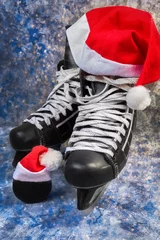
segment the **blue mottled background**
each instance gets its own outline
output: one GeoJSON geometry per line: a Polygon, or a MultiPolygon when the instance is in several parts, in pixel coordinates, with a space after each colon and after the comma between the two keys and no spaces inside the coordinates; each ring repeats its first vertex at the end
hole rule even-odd
{"type": "Polygon", "coordinates": [[[94,7],[110,5],[126,5],[150,11],[153,16],[160,31],[160,1],[138,0],[134,1],[128,0],[120,0],[116,1],[108,0],[99,0],[95,1],[85,0],[17,0],[1,0],[0,3],[0,151],[0,239],[11,240],[9,239],[22,240],[90,240],[88,239],[97,240],[101,239],[112,240],[156,240],[160,239],[160,129],[160,115],[159,109],[160,101],[159,97],[160,93],[158,84],[154,90],[152,97],[152,106],[145,111],[138,114],[138,121],[129,156],[128,163],[117,179],[114,180],[110,185],[96,208],[90,213],[79,212],[76,208],[76,191],[67,184],[65,180],[61,169],[53,174],[53,188],[52,193],[48,201],[40,204],[31,205],[22,203],[13,195],[11,186],[13,170],[11,164],[14,154],[14,152],[9,145],[8,136],[10,129],[17,125],[32,112],[42,105],[54,85],[56,65],[63,58],[65,38],[65,26],[74,22],[85,12],[94,7]]]}

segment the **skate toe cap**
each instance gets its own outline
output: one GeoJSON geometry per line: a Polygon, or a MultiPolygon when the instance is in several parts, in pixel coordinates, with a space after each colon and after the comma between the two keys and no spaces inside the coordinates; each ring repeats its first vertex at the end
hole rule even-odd
{"type": "Polygon", "coordinates": [[[86,188],[91,187],[93,187],[105,184],[114,178],[114,174],[113,171],[112,166],[108,163],[103,154],[97,152],[86,150],[80,151],[82,150],[77,150],[79,151],[75,151],[71,152],[66,160],[65,167],[65,172],[64,170],[66,180],[72,185],[76,187],[86,188]]]}
{"type": "Polygon", "coordinates": [[[16,151],[24,151],[31,150],[33,147],[34,146],[38,145],[39,143],[37,135],[38,133],[36,128],[33,124],[27,123],[25,123],[17,127],[12,129],[9,136],[11,145],[16,151]]]}

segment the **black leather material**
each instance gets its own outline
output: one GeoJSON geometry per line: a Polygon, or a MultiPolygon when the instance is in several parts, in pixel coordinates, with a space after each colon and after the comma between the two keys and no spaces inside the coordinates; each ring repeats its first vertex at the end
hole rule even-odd
{"type": "Polygon", "coordinates": [[[11,130],[10,135],[10,142],[12,147],[17,151],[24,150],[22,151],[27,151],[31,149],[35,146],[41,144],[41,136],[40,132],[35,126],[35,125],[28,123],[23,123],[23,124],[11,130]]]}
{"type": "Polygon", "coordinates": [[[66,160],[65,165],[65,177],[68,183],[77,187],[81,188],[85,188],[99,186],[105,184],[114,178],[114,175],[112,167],[107,161],[107,159],[105,159],[103,154],[97,152],[86,150],[77,150],[79,151],[75,151],[71,152],[66,160]]]}
{"type": "Polygon", "coordinates": [[[16,197],[20,200],[26,203],[36,203],[44,201],[47,199],[51,191],[52,187],[52,183],[51,181],[41,182],[23,182],[16,180],[13,179],[13,186],[12,184],[13,191],[16,197]]]}
{"type": "MultiPolygon", "coordinates": [[[[68,153],[67,152],[64,171],[67,182],[74,186],[78,188],[94,188],[99,186],[104,185],[115,178],[121,171],[124,167],[127,161],[127,157],[132,137],[132,132],[135,126],[136,118],[136,112],[133,113],[133,109],[129,111],[133,114],[133,120],[131,130],[130,127],[125,129],[126,131],[125,136],[121,135],[122,141],[121,143],[117,142],[116,143],[119,148],[115,151],[111,146],[110,149],[114,154],[113,158],[109,155],[88,150],[78,150],[68,153]]],[[[103,90],[105,84],[101,83],[93,82],[87,82],[92,88],[93,94],[97,94],[103,90]]],[[[85,74],[82,70],[82,74],[80,80],[81,84],[86,85],[85,74]]],[[[83,86],[82,91],[83,97],[86,93],[85,86],[83,86]]]]}
{"type": "Polygon", "coordinates": [[[51,125],[47,126],[44,122],[42,123],[43,129],[41,130],[37,129],[36,126],[27,122],[11,130],[10,135],[10,141],[12,148],[16,150],[17,151],[30,151],[34,146],[39,145],[43,145],[49,147],[55,147],[60,144],[61,144],[67,140],[70,136],[72,132],[75,121],[78,113],[77,111],[77,107],[76,105],[72,108],[74,108],[74,112],[75,114],[73,116],[73,111],[68,111],[68,112],[67,116],[61,116],[61,121],[65,121],[65,123],[58,127],[55,126],[58,125],[59,121],[57,123],[53,118],[51,121],[51,125]]]}
{"type": "Polygon", "coordinates": [[[64,55],[64,69],[77,68],[77,66],[74,60],[70,49],[69,44],[66,38],[65,54],[64,55]]]}
{"type": "Polygon", "coordinates": [[[126,135],[122,137],[122,142],[123,143],[119,144],[117,142],[118,148],[115,152],[115,154],[112,159],[112,157],[106,154],[96,152],[88,150],[80,150],[74,151],[69,154],[67,154],[65,165],[65,177],[68,183],[78,188],[93,188],[98,186],[103,185],[114,179],[117,175],[124,167],[126,165],[128,152],[131,142],[132,136],[132,132],[135,126],[136,117],[135,115],[132,127],[126,144],[125,143],[127,134],[128,135],[128,131],[126,131],[126,135]],[[114,164],[118,166],[118,172],[116,172],[116,170],[114,166],[114,164]],[[125,146],[123,150],[122,149],[124,145],[125,144],[125,146]]]}

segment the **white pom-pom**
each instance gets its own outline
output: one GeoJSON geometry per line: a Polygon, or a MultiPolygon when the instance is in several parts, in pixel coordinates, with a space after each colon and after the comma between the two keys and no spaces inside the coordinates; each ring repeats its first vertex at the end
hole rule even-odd
{"type": "Polygon", "coordinates": [[[149,94],[149,90],[143,86],[138,86],[131,88],[128,92],[126,98],[127,103],[128,107],[132,108],[130,109],[139,110],[143,110],[150,105],[151,101],[150,95],[149,94]]]}
{"type": "Polygon", "coordinates": [[[41,165],[45,166],[49,171],[53,171],[58,169],[61,165],[62,167],[63,158],[61,152],[55,150],[50,148],[48,148],[48,151],[41,155],[39,159],[41,165]]]}

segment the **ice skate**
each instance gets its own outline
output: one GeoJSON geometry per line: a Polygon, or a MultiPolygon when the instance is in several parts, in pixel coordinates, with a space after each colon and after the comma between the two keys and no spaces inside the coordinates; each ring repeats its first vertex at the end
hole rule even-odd
{"type": "MultiPolygon", "coordinates": [[[[118,176],[118,175],[124,167],[127,161],[127,157],[132,137],[132,133],[135,126],[136,112],[128,107],[126,103],[126,91],[125,91],[107,83],[103,83],[106,81],[100,82],[95,78],[94,82],[86,80],[84,75],[82,72],[81,83],[83,87],[83,97],[79,97],[80,106],[79,107],[79,113],[70,139],[66,150],[65,177],[70,184],[77,188],[77,206],[79,210],[83,210],[92,206],[99,198],[109,182],[118,176]]],[[[92,81],[94,77],[90,76],[92,81]]]]}
{"type": "Polygon", "coordinates": [[[79,70],[76,65],[73,59],[67,42],[66,44],[64,60],[58,64],[57,79],[57,83],[50,94],[45,104],[34,113],[33,113],[19,126],[11,130],[10,135],[10,142],[12,147],[16,150],[16,154],[13,163],[14,168],[20,160],[27,154],[30,152],[33,147],[37,145],[41,145],[59,150],[61,144],[65,142],[70,136],[78,113],[77,109],[77,105],[75,99],[74,90],[80,85],[78,75],[79,70]]]}
{"type": "Polygon", "coordinates": [[[127,157],[132,137],[132,133],[135,125],[136,114],[136,110],[143,110],[150,105],[151,101],[148,85],[159,80],[160,76],[160,54],[156,53],[160,51],[160,37],[151,15],[147,12],[132,8],[123,6],[110,6],[90,10],[85,14],[67,30],[67,36],[73,57],[77,65],[81,70],[81,94],[77,94],[77,100],[80,103],[78,116],[66,151],[65,174],[66,179],[70,184],[78,189],[77,194],[78,209],[82,210],[88,208],[94,204],[104,190],[105,185],[118,176],[124,167],[127,161],[127,157]]]}

